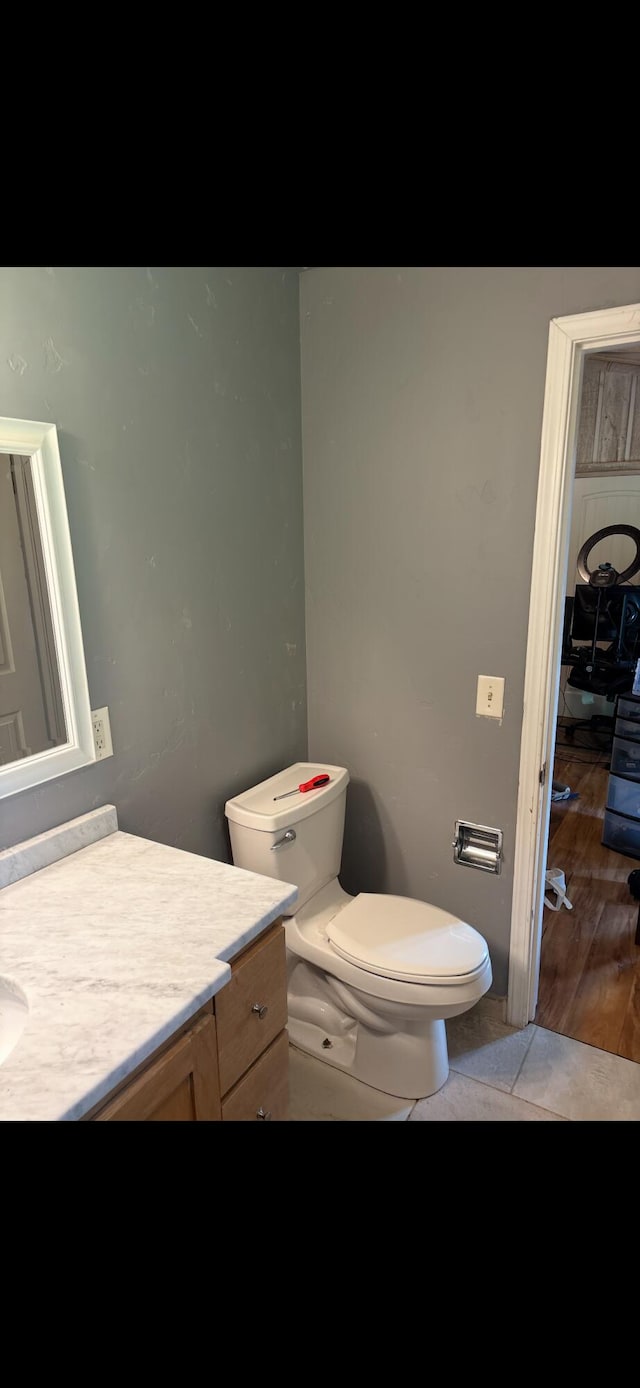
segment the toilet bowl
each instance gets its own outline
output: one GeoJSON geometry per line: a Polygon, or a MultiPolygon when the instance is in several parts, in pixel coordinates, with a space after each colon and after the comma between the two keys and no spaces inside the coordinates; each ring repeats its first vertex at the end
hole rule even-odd
{"type": "Polygon", "coordinates": [[[410,1099],[429,1096],[445,1083],[449,1070],[445,1020],[471,1008],[491,986],[492,974],[487,942],[474,928],[440,908],[412,898],[364,893],[350,897],[339,884],[348,774],[344,767],[298,762],[226,803],[234,865],[295,885],[299,891],[294,913],[284,920],[287,951],[289,1038],[293,1045],[387,1094],[410,1099]],[[324,771],[330,782],[308,792],[297,787],[324,771]]]}

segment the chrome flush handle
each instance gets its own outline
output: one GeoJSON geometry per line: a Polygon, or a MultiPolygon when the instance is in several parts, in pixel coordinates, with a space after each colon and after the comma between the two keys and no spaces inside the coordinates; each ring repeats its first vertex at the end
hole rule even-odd
{"type": "Polygon", "coordinates": [[[272,851],[296,840],[296,832],[292,829],[287,829],[282,838],[270,846],[272,851]]]}

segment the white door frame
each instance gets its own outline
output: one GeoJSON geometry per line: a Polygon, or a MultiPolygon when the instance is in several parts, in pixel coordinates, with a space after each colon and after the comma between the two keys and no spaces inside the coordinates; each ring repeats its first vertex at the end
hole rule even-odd
{"type": "Polygon", "coordinates": [[[587,353],[640,342],[640,303],[617,308],[557,318],[550,323],[531,587],[516,828],[508,991],[506,1018],[511,1025],[523,1027],[534,1018],[537,999],[543,904],[543,884],[550,810],[564,602],[565,572],[567,566],[578,415],[584,358],[587,353]]]}

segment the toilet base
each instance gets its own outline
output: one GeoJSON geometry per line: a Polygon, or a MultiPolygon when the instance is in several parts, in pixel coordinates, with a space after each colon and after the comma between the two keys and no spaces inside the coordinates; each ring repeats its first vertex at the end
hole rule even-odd
{"type": "Polygon", "coordinates": [[[382,1028],[376,1030],[346,1013],[334,999],[335,980],[323,978],[299,965],[290,980],[288,1033],[291,1044],[308,1054],[352,1076],[370,1087],[399,1098],[416,1099],[427,1097],[441,1088],[448,1078],[449,1068],[445,1022],[441,1019],[423,1019],[415,1023],[382,1022],[382,1028]],[[299,991],[302,972],[306,975],[304,992],[299,991]]]}

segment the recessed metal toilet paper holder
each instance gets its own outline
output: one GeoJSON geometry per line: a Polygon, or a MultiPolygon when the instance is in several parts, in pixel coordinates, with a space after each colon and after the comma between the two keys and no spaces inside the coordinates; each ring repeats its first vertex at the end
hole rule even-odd
{"type": "Polygon", "coordinates": [[[497,874],[501,872],[503,835],[501,830],[465,821],[457,820],[455,824],[455,838],[453,842],[454,862],[497,874]]]}

